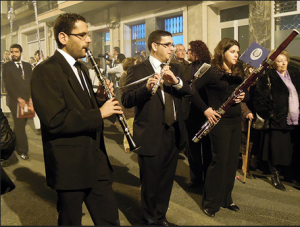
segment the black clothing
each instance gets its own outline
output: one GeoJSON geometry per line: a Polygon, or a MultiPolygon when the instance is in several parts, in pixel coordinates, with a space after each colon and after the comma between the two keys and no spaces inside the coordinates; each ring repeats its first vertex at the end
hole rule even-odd
{"type": "Polygon", "coordinates": [[[3,78],[7,93],[6,99],[7,105],[10,109],[13,118],[14,124],[14,130],[16,137],[16,151],[20,154],[28,154],[28,141],[26,133],[25,128],[27,122],[27,118],[17,118],[17,106],[19,97],[23,99],[28,102],[31,96],[30,85],[31,77],[32,73],[32,69],[30,64],[22,61],[22,66],[24,74],[24,80],[22,74],[22,70],[20,70],[12,60],[2,65],[3,74],[3,78]]]}
{"type": "MultiPolygon", "coordinates": [[[[1,108],[0,107],[1,115],[1,160],[6,160],[11,156],[14,151],[16,143],[16,138],[14,133],[10,127],[10,126],[7,119],[3,113],[1,108]]],[[[15,185],[9,177],[1,166],[1,195],[13,190],[15,187],[15,185]]]]}
{"type": "MultiPolygon", "coordinates": [[[[205,115],[190,101],[190,98],[185,98],[185,96],[182,100],[183,104],[183,110],[185,114],[185,122],[188,135],[188,139],[185,151],[185,153],[188,158],[189,165],[190,169],[190,182],[202,182],[205,178],[208,167],[211,162],[211,148],[209,136],[203,137],[198,143],[194,143],[192,140],[195,135],[200,129],[204,123],[206,119],[205,115]]],[[[190,82],[194,79],[193,76],[201,66],[198,62],[194,62],[189,64],[183,74],[183,78],[190,82]]],[[[206,104],[208,103],[208,99],[205,88],[202,88],[198,90],[199,95],[206,104]]]]}
{"type": "MultiPolygon", "coordinates": [[[[289,91],[287,87],[280,77],[275,69],[270,70],[259,78],[255,92],[254,101],[254,105],[257,112],[262,118],[267,119],[269,118],[270,128],[264,132],[264,139],[262,159],[272,161],[273,165],[283,165],[287,166],[290,165],[292,156],[296,141],[292,139],[297,131],[294,125],[287,125],[287,117],[289,109],[289,91]],[[268,74],[271,82],[271,92],[273,100],[270,99],[270,93],[267,80],[268,74]]],[[[288,69],[289,74],[298,94],[299,101],[300,103],[300,75],[288,69]]]]}
{"type": "MultiPolygon", "coordinates": [[[[154,96],[147,90],[146,83],[141,83],[125,88],[122,97],[122,102],[125,108],[135,107],[135,117],[133,127],[133,138],[137,145],[142,147],[137,150],[139,157],[139,161],[141,185],[141,196],[143,219],[143,224],[151,224],[164,221],[166,220],[166,214],[168,206],[175,174],[176,167],[178,159],[178,150],[181,144],[186,141],[186,136],[183,130],[185,126],[183,121],[182,104],[181,99],[183,95],[191,95],[192,91],[188,84],[183,81],[183,87],[177,91],[174,87],[171,87],[176,113],[177,121],[169,127],[166,123],[165,116],[165,107],[160,86],[154,96]]],[[[154,73],[153,67],[148,59],[137,65],[128,68],[127,75],[126,84],[129,84],[154,73]]],[[[182,77],[182,73],[179,64],[170,64],[171,69],[175,76],[182,77]]]]}
{"type": "MultiPolygon", "coordinates": [[[[204,188],[202,204],[203,204],[203,209],[209,209],[214,212],[219,211],[220,207],[228,207],[233,202],[231,193],[234,185],[235,176],[238,165],[241,136],[241,108],[240,104],[233,104],[225,113],[220,120],[209,133],[211,143],[212,161],[207,171],[204,188]]],[[[195,95],[192,98],[192,102],[204,112],[209,106],[216,110],[225,102],[235,89],[243,81],[241,77],[223,73],[214,66],[210,66],[212,67],[200,78],[195,81],[194,86],[197,91],[205,86],[208,98],[208,105],[200,98],[195,95]]],[[[247,101],[249,95],[246,93],[244,101],[247,101]]]]}
{"type": "Polygon", "coordinates": [[[32,98],[35,109],[40,119],[45,163],[47,184],[58,192],[59,199],[58,203],[59,219],[59,224],[66,225],[77,225],[81,224],[81,215],[78,207],[82,206],[83,200],[88,207],[90,213],[95,225],[99,224],[112,225],[119,225],[118,210],[116,201],[111,187],[112,177],[112,169],[106,151],[103,134],[104,123],[99,108],[103,103],[98,103],[92,87],[92,82],[88,78],[88,69],[82,64],[81,69],[85,77],[87,84],[87,88],[91,96],[87,97],[69,63],[61,53],[56,51],[52,57],[38,65],[34,69],[31,83],[32,87],[32,98]],[[111,214],[104,217],[102,212],[105,208],[111,214]]]}

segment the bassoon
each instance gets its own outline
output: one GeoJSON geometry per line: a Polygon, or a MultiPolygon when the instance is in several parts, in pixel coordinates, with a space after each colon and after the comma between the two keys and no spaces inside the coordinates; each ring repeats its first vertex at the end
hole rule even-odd
{"type": "MultiPolygon", "coordinates": [[[[225,111],[229,109],[230,106],[234,104],[234,100],[243,92],[254,82],[256,81],[261,74],[277,57],[290,43],[299,33],[297,30],[293,29],[293,31],[280,45],[273,54],[262,63],[259,68],[253,70],[252,74],[241,83],[234,91],[225,102],[220,106],[216,112],[221,116],[224,115],[225,111]]],[[[219,122],[220,118],[218,118],[218,121],[214,124],[207,120],[206,121],[203,125],[200,130],[194,137],[192,141],[196,143],[199,142],[202,137],[207,135],[215,125],[219,122]]]]}
{"type": "MultiPolygon", "coordinates": [[[[90,50],[86,48],[87,54],[89,58],[91,61],[92,66],[93,66],[97,76],[101,84],[104,89],[108,99],[112,99],[115,98],[111,92],[106,82],[107,78],[106,77],[101,75],[101,73],[93,56],[90,50]]],[[[129,130],[128,124],[127,122],[124,114],[116,114],[124,133],[128,142],[130,149],[130,151],[135,151],[141,147],[137,147],[129,130]]]]}

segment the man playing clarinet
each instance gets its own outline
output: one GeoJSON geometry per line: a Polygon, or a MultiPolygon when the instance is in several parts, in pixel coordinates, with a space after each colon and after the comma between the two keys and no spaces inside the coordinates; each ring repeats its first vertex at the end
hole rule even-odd
{"type": "MultiPolygon", "coordinates": [[[[57,191],[58,198],[57,205],[59,225],[81,225],[82,209],[83,201],[89,211],[95,225],[120,225],[117,204],[112,187],[112,169],[106,152],[103,135],[103,119],[117,113],[122,114],[118,101],[111,99],[105,102],[106,95],[100,85],[96,94],[93,92],[92,85],[87,68],[77,60],[86,56],[87,49],[91,40],[84,17],[73,13],[61,14],[56,20],[53,29],[58,48],[52,57],[36,66],[33,72],[31,85],[32,97],[35,109],[40,119],[45,163],[47,184],[57,191]]],[[[112,84],[108,84],[112,92],[112,84]]]]}

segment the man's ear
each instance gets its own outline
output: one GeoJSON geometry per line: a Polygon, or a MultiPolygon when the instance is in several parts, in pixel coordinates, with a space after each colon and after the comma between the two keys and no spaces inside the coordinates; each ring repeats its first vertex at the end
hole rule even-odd
{"type": "Polygon", "coordinates": [[[61,44],[66,45],[68,40],[68,35],[64,34],[66,33],[61,32],[58,34],[58,38],[61,44]]]}
{"type": "Polygon", "coordinates": [[[158,45],[157,44],[153,42],[151,45],[152,47],[152,49],[155,53],[157,51],[157,47],[158,45]]]}

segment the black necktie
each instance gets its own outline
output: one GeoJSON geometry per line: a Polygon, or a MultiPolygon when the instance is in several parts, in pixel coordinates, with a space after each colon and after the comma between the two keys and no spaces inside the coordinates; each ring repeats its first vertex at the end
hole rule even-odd
{"type": "MultiPolygon", "coordinates": [[[[173,99],[172,92],[172,88],[170,83],[165,80],[164,79],[164,84],[161,85],[162,90],[164,91],[165,103],[165,123],[169,126],[170,126],[175,122],[174,115],[173,99]]],[[[161,64],[161,68],[163,68],[164,64],[161,64]]]]}
{"type": "Polygon", "coordinates": [[[81,65],[77,60],[76,63],[74,65],[77,69],[81,82],[81,84],[82,84],[85,95],[88,100],[91,107],[93,107],[93,106],[90,95],[89,94],[88,89],[83,78],[82,72],[81,69],[81,65]]]}
{"type": "Polygon", "coordinates": [[[18,65],[18,69],[20,70],[22,77],[23,81],[25,79],[24,76],[23,70],[21,66],[21,63],[17,63],[18,65]]]}

